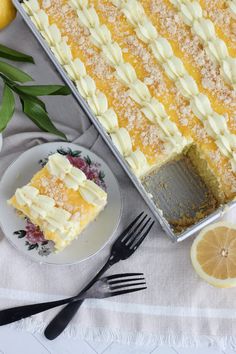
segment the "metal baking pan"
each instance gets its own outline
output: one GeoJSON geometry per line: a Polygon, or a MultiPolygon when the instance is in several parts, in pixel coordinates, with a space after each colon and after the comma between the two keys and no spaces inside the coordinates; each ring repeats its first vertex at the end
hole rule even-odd
{"type": "Polygon", "coordinates": [[[149,207],[153,214],[164,230],[173,242],[180,241],[192,235],[211,222],[216,220],[227,210],[236,204],[236,200],[224,205],[218,206],[216,210],[193,225],[187,226],[182,231],[176,231],[175,226],[175,222],[187,215],[190,221],[203,206],[208,207],[209,191],[204,183],[192,167],[188,159],[183,157],[175,161],[170,162],[165,165],[156,173],[145,179],[141,182],[132,172],[125,160],[115,147],[110,138],[92,112],[86,101],[82,97],[69,77],[57,60],[50,48],[21,5],[21,0],[12,0],[13,3],[33,34],[49,57],[64,81],[70,88],[75,98],[78,102],[80,106],[87,115],[119,162],[149,207]]]}

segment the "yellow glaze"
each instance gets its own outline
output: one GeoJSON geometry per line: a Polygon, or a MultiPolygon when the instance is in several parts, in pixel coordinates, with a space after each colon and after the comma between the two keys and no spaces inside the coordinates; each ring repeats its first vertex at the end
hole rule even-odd
{"type": "MultiPolygon", "coordinates": [[[[212,58],[205,49],[205,42],[191,30],[191,25],[184,22],[179,8],[175,4],[176,0],[142,0],[138,1],[118,0],[51,0],[46,2],[41,0],[25,0],[25,5],[30,4],[28,12],[46,39],[45,33],[47,26],[56,26],[65,45],[56,49],[51,45],[53,51],[66,70],[76,83],[79,91],[87,100],[95,114],[108,132],[118,149],[130,165],[137,176],[141,177],[176,156],[180,151],[178,142],[182,141],[182,151],[193,143],[197,150],[218,182],[226,202],[236,195],[236,95],[233,86],[234,79],[227,81],[221,72],[221,64],[212,58]],[[160,58],[160,48],[155,52],[155,42],[164,37],[167,43],[167,52],[160,58]],[[79,59],[83,65],[83,70],[78,69],[79,77],[78,81],[71,71],[74,61],[79,59]],[[131,15],[140,4],[142,8],[142,16],[133,20],[131,15]],[[162,105],[165,119],[157,109],[153,114],[153,107],[157,102],[162,105]],[[47,18],[49,23],[44,26],[40,10],[47,18]],[[168,63],[168,46],[172,47],[170,59],[168,63]],[[179,70],[176,77],[172,75],[176,67],[179,70]],[[107,110],[112,110],[112,116],[106,115],[107,110]],[[196,105],[201,108],[197,112],[196,105]],[[208,101],[211,107],[208,111],[208,101]],[[83,83],[80,79],[85,76],[83,83]],[[129,80],[123,78],[128,75],[129,80]],[[32,1],[37,4],[32,6],[32,1]],[[203,56],[197,57],[196,53],[203,56]]],[[[215,28],[216,37],[225,42],[230,57],[235,58],[235,52],[230,38],[220,32],[217,22],[206,9],[208,1],[198,0],[199,5],[202,9],[204,19],[210,19],[215,28]]],[[[235,21],[230,11],[230,21],[235,21]]]]}

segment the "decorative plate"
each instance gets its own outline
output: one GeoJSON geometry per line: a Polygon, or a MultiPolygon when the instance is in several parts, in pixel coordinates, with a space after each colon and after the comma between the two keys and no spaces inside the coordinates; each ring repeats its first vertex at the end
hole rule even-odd
{"type": "Polygon", "coordinates": [[[2,229],[8,239],[16,248],[36,261],[43,263],[64,265],[67,264],[73,264],[84,260],[101,250],[112,236],[117,228],[121,215],[122,203],[118,183],[110,168],[106,165],[102,159],[92,152],[81,146],[69,143],[60,143],[49,143],[36,146],[25,152],[14,162],[8,167],[3,176],[0,185],[0,220],[2,229]],[[32,177],[47,161],[48,156],[56,152],[66,155],[72,164],[80,168],[86,174],[87,178],[92,180],[102,188],[106,190],[108,194],[108,202],[105,208],[95,220],[65,250],[59,253],[54,253],[54,242],[45,240],[43,234],[38,227],[31,223],[29,219],[24,219],[20,218],[15,210],[7,204],[7,200],[15,193],[16,188],[20,187],[28,183],[32,177]]]}

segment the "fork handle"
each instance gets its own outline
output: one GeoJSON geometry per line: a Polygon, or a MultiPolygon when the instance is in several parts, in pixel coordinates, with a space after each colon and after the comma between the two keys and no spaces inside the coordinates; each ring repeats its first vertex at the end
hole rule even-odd
{"type": "Polygon", "coordinates": [[[66,299],[51,302],[47,302],[38,304],[27,305],[16,307],[15,307],[0,311],[0,326],[2,326],[28,317],[48,310],[65,304],[72,303],[72,302],[77,300],[77,297],[74,297],[66,299]]]}
{"type": "Polygon", "coordinates": [[[62,309],[52,320],[46,328],[44,334],[48,340],[53,340],[56,338],[62,333],[73,318],[82,304],[84,300],[79,300],[77,301],[69,304],[62,309]]]}
{"type": "MultiPolygon", "coordinates": [[[[52,320],[46,328],[44,332],[44,334],[48,340],[53,340],[61,334],[65,329],[75,315],[82,304],[84,300],[79,300],[77,301],[69,304],[62,309],[52,320]]],[[[111,255],[106,263],[90,282],[88,284],[77,296],[81,295],[91,287],[111,266],[119,261],[115,256],[111,255]]]]}

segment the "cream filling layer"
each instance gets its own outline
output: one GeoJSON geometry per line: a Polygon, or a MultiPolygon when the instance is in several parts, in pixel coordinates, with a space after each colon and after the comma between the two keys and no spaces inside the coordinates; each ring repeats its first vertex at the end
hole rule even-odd
{"type": "MultiPolygon", "coordinates": [[[[87,74],[85,66],[79,58],[73,59],[70,47],[67,43],[67,39],[62,37],[59,28],[54,24],[50,25],[47,14],[41,9],[37,0],[25,0],[22,5],[35,25],[49,44],[51,49],[59,62],[63,67],[69,76],[76,84],[77,88],[81,95],[86,99],[94,113],[104,128],[111,136],[113,142],[119,152],[123,155],[137,177],[140,177],[146,173],[151,167],[142,151],[139,150],[133,151],[132,146],[131,138],[127,129],[123,128],[119,128],[117,116],[113,108],[109,108],[106,96],[100,91],[96,87],[94,80],[87,74]]],[[[73,5],[73,2],[77,5],[79,1],[72,1],[71,2],[73,5]]],[[[81,4],[85,2],[82,0],[81,4]]]]}
{"type": "Polygon", "coordinates": [[[198,86],[195,80],[188,73],[182,61],[174,55],[170,42],[164,38],[159,36],[156,29],[146,15],[143,6],[136,0],[113,0],[112,3],[122,11],[131,25],[135,28],[136,33],[139,39],[148,44],[149,47],[157,60],[163,67],[168,76],[176,85],[182,94],[184,96],[189,100],[193,112],[203,123],[208,133],[214,140],[222,154],[230,159],[232,170],[236,173],[236,138],[235,134],[230,133],[224,116],[220,115],[213,111],[211,104],[207,96],[199,92],[198,86]]]}
{"type": "Polygon", "coordinates": [[[107,193],[105,191],[92,181],[88,180],[86,176],[80,169],[73,166],[66,157],[58,153],[50,155],[46,167],[50,173],[52,175],[58,178],[64,182],[67,187],[72,189],[76,191],[78,190],[82,196],[84,200],[93,205],[98,206],[102,206],[106,204],[107,197],[107,193]]]}
{"type": "MultiPolygon", "coordinates": [[[[236,91],[236,58],[233,58],[229,55],[227,46],[223,40],[217,37],[215,30],[215,27],[212,21],[209,19],[204,18],[202,8],[199,2],[195,0],[169,0],[173,5],[178,8],[186,25],[190,26],[193,33],[197,35],[201,40],[205,47],[206,52],[207,52],[211,59],[215,61],[220,65],[222,74],[227,83],[230,84],[236,91]]],[[[236,7],[236,3],[232,2],[228,5],[233,8],[236,7]]]]}
{"type": "Polygon", "coordinates": [[[188,143],[187,139],[182,135],[175,123],[171,121],[166,112],[164,107],[156,98],[152,97],[147,85],[138,79],[134,68],[130,63],[124,62],[122,51],[118,43],[113,41],[111,33],[105,24],[100,24],[99,18],[94,8],[88,6],[88,1],[76,0],[68,1],[72,6],[77,11],[79,22],[88,29],[89,29],[93,43],[101,50],[109,64],[114,68],[118,79],[129,88],[129,94],[132,99],[142,107],[141,110],[152,123],[157,124],[161,128],[162,134],[161,138],[166,144],[166,150],[176,152],[181,152],[188,143]]]}
{"type": "Polygon", "coordinates": [[[17,203],[21,206],[25,206],[29,207],[30,211],[30,217],[32,218],[39,219],[42,223],[41,227],[42,231],[49,231],[57,233],[61,238],[65,239],[69,239],[74,237],[78,232],[80,226],[80,222],[79,217],[73,218],[72,214],[65,210],[66,209],[56,207],[54,199],[44,195],[40,194],[38,189],[29,185],[17,189],[15,195],[17,203]]]}

